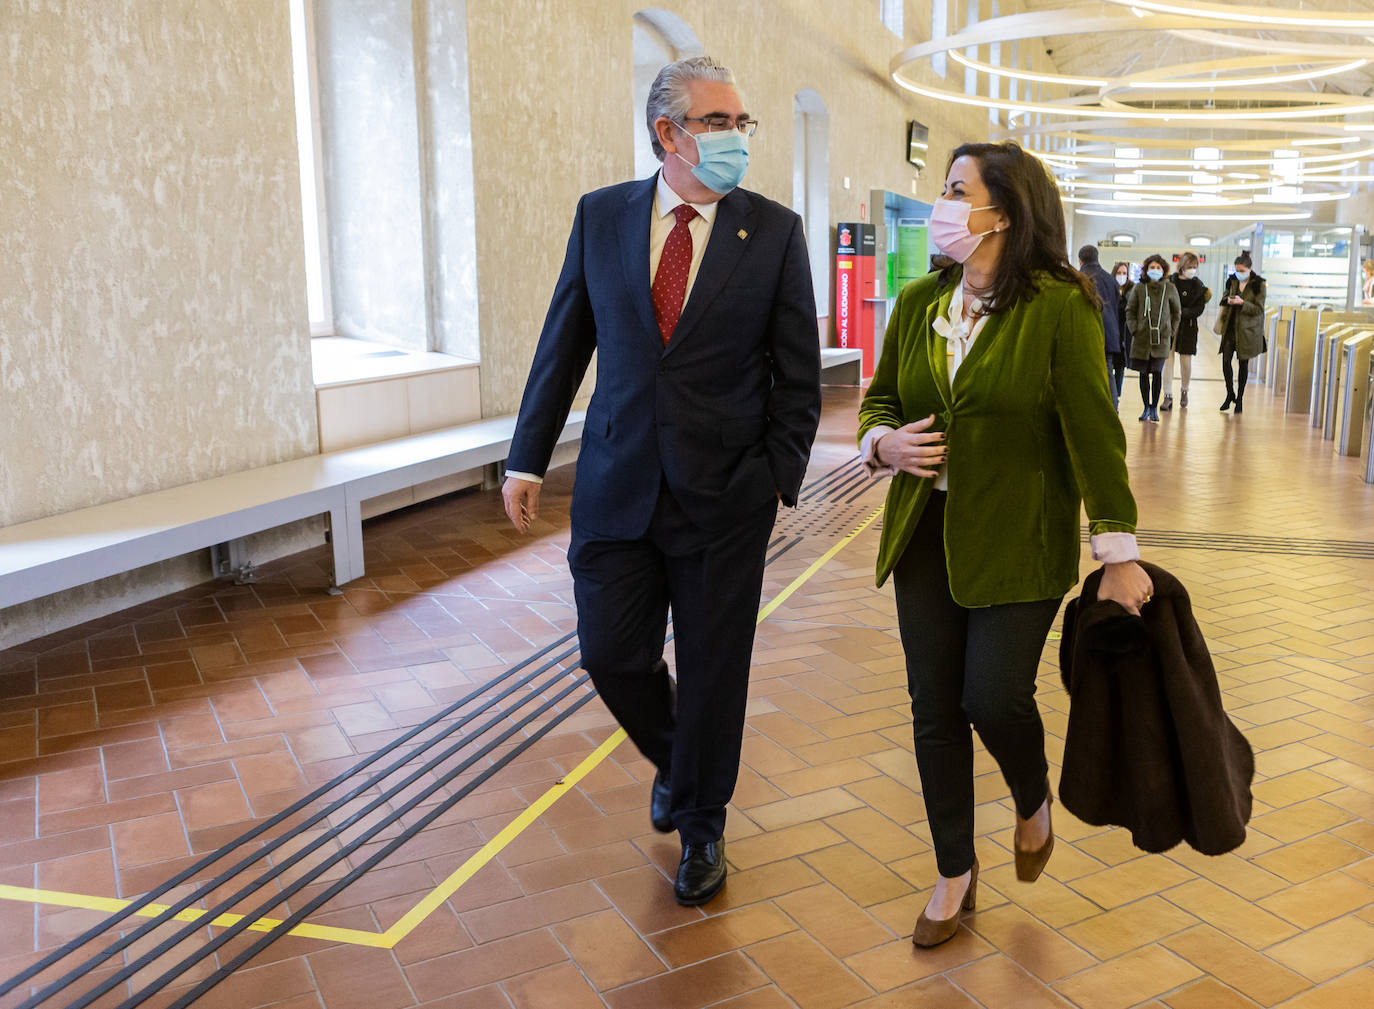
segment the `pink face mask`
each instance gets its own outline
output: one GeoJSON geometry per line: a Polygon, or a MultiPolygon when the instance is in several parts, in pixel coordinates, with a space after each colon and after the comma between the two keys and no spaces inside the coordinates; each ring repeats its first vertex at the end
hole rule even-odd
{"type": "Polygon", "coordinates": [[[940,198],[935,201],[929,225],[929,236],[943,254],[962,264],[973,254],[985,236],[997,232],[997,227],[978,234],[970,233],[968,222],[971,213],[978,210],[993,209],[996,205],[975,208],[963,201],[940,198]]]}

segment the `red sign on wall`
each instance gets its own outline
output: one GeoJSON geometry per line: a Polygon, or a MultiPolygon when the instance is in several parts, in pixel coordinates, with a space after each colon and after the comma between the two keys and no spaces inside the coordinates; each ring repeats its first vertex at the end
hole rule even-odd
{"type": "Polygon", "coordinates": [[[838,223],[835,251],[836,338],[839,348],[862,350],[861,373],[864,378],[871,377],[875,363],[875,299],[878,293],[876,285],[876,234],[873,225],[855,222],[838,223]]]}

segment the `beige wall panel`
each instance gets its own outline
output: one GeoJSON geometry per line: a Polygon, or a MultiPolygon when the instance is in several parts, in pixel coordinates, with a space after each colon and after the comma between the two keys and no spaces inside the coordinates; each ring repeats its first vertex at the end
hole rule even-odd
{"type": "Polygon", "coordinates": [[[0,340],[0,445],[25,445],[23,453],[4,452],[0,480],[0,524],[9,524],[306,454],[315,448],[286,5],[273,0],[212,4],[73,3],[35,0],[6,8],[7,31],[25,43],[0,50],[14,113],[0,120],[0,171],[7,193],[0,203],[0,340]]]}
{"type": "Polygon", "coordinates": [[[408,413],[409,433],[418,433],[475,421],[481,418],[479,369],[467,368],[411,377],[407,381],[408,413]]]}
{"type": "Polygon", "coordinates": [[[361,515],[363,519],[367,519],[412,505],[415,501],[414,488],[404,488],[398,491],[365,500],[361,503],[361,515]]]}
{"type": "Polygon", "coordinates": [[[413,499],[417,503],[431,498],[482,485],[484,473],[483,468],[475,468],[455,475],[416,485],[413,489],[413,499]]]}
{"type": "MultiPolygon", "coordinates": [[[[618,0],[579,0],[563,3],[469,0],[468,9],[482,347],[482,404],[487,416],[516,411],[563,253],[578,198],[589,190],[633,177],[631,24],[640,4],[618,0]]],[[[830,221],[856,219],[873,186],[911,194],[912,169],[903,160],[906,121],[915,117],[932,127],[932,167],[920,180],[916,197],[930,201],[939,193],[945,156],[958,142],[988,137],[986,112],[928,102],[891,85],[887,63],[904,45],[879,20],[877,3],[867,0],[821,3],[805,0],[744,4],[694,0],[666,7],[685,21],[710,53],[734,68],[750,109],[762,123],[753,145],[746,187],[791,205],[793,95],[806,86],[818,91],[830,111],[830,221]]],[[[908,3],[908,45],[929,33],[929,7],[908,3]]]]}
{"type": "MultiPolygon", "coordinates": [[[[7,114],[0,117],[0,307],[0,518],[6,525],[312,453],[318,446],[309,359],[287,5],[276,0],[238,0],[231,4],[33,1],[4,4],[4,32],[20,43],[0,48],[7,114]]],[[[205,561],[195,556],[4,612],[1,647],[196,581],[205,561]]],[[[319,523],[301,528],[274,548],[288,553],[318,541],[319,523]]]]}
{"type": "Polygon", "coordinates": [[[320,441],[320,452],[330,452],[405,436],[410,433],[407,387],[408,379],[395,379],[318,390],[320,441]]]}

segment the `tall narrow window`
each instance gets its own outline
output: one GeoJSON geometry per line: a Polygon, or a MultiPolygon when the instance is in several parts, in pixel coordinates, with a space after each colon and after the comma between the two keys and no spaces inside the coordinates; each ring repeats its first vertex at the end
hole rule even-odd
{"type": "Polygon", "coordinates": [[[330,309],[325,227],[326,217],[323,204],[322,167],[318,158],[319,140],[318,90],[310,23],[313,17],[312,0],[290,0],[290,9],[294,88],[306,273],[308,313],[312,335],[329,335],[332,331],[332,313],[330,309]]]}
{"type": "MultiPolygon", "coordinates": [[[[988,97],[998,100],[1001,96],[1001,87],[1002,79],[994,75],[988,75],[988,97]]],[[[1000,67],[1002,55],[1002,42],[993,42],[990,48],[990,63],[994,66],[1000,67]]],[[[991,107],[988,111],[990,123],[994,126],[1000,125],[1000,110],[991,107]]],[[[992,18],[996,20],[1000,15],[998,0],[992,0],[990,13],[992,18]]]]}
{"type": "Polygon", "coordinates": [[[904,14],[905,0],[880,0],[880,16],[885,26],[900,39],[904,38],[904,14]]]}
{"type": "Polygon", "coordinates": [[[631,117],[634,141],[634,173],[637,178],[645,178],[657,171],[660,163],[653,152],[645,112],[649,90],[655,78],[664,65],[676,60],[705,54],[703,46],[689,26],[675,14],[659,9],[645,9],[633,16],[633,81],[631,117]]]}
{"type": "MultiPolygon", "coordinates": [[[[965,28],[971,28],[980,22],[980,0],[963,0],[966,10],[965,28]]],[[[978,72],[966,66],[964,73],[964,87],[966,95],[978,95],[978,72]]],[[[964,55],[971,60],[978,60],[978,49],[975,45],[964,49],[964,55]]]]}
{"type": "Polygon", "coordinates": [[[818,317],[827,317],[829,309],[829,264],[830,226],[828,146],[829,140],[829,114],[826,104],[817,92],[811,89],[802,89],[794,97],[794,139],[793,208],[802,218],[815,291],[818,317]]]}
{"type": "MultiPolygon", "coordinates": [[[[947,37],[948,31],[949,5],[951,0],[931,0],[931,41],[947,37]]],[[[942,77],[946,76],[948,67],[947,54],[942,51],[932,56],[931,65],[935,73],[942,77]]]]}

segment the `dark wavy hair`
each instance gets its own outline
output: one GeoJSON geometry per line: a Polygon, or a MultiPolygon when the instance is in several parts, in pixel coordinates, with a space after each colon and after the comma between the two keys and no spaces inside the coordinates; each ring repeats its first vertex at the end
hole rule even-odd
{"type": "MultiPolygon", "coordinates": [[[[1028,301],[1039,292],[1035,275],[1039,273],[1076,286],[1096,309],[1102,305],[1093,280],[1074,268],[1068,260],[1066,228],[1059,189],[1046,165],[1011,140],[997,143],[967,143],[956,148],[950,156],[945,174],[959,157],[971,157],[978,165],[979,173],[992,201],[1008,220],[1001,259],[989,293],[989,313],[1008,309],[1023,299],[1028,301]]],[[[940,284],[949,283],[956,263],[947,257],[935,256],[931,263],[941,271],[940,284]]]]}
{"type": "Polygon", "coordinates": [[[1166,279],[1170,276],[1171,268],[1170,263],[1162,256],[1158,254],[1153,254],[1146,257],[1142,264],[1141,269],[1143,274],[1147,271],[1151,263],[1158,263],[1161,268],[1163,276],[1161,279],[1166,279]]]}

